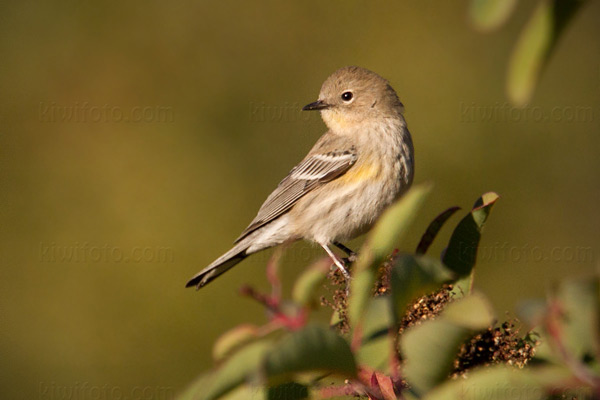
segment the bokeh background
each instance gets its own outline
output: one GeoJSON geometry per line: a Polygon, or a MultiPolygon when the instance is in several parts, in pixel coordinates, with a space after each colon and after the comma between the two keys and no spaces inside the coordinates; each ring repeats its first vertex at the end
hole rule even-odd
{"type": "MultiPolygon", "coordinates": [[[[326,129],[317,114],[299,112],[302,105],[316,100],[322,82],[334,69],[351,64],[366,67],[389,79],[406,107],[406,117],[416,145],[416,182],[434,182],[434,190],[401,250],[413,250],[428,222],[448,206],[460,205],[465,213],[480,194],[492,190],[502,195],[486,226],[475,285],[491,299],[498,315],[514,315],[521,300],[541,296],[562,277],[595,271],[600,257],[600,24],[600,4],[591,1],[572,19],[555,49],[529,105],[521,109],[509,105],[505,90],[506,70],[513,46],[537,2],[521,0],[511,18],[499,30],[484,34],[473,28],[467,17],[467,2],[397,1],[393,2],[317,1],[272,1],[244,2],[4,2],[0,7],[0,258],[0,396],[5,399],[171,398],[211,365],[211,346],[219,334],[241,322],[263,323],[263,309],[237,293],[244,283],[267,291],[264,267],[270,252],[249,259],[200,292],[183,289],[186,280],[223,252],[251,219],[268,193],[326,129]]],[[[284,285],[287,291],[296,276],[323,253],[307,243],[292,245],[283,260],[284,285]]],[[[459,217],[455,215],[430,251],[439,255],[459,217]]]]}

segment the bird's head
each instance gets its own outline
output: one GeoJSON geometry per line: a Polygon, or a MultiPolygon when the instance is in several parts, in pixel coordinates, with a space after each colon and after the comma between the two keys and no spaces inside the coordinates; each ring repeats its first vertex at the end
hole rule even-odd
{"type": "Polygon", "coordinates": [[[302,110],[320,110],[323,120],[329,128],[336,132],[343,132],[354,127],[358,128],[364,124],[384,118],[391,118],[398,117],[403,111],[403,106],[394,90],[385,79],[373,72],[366,69],[354,66],[350,66],[339,69],[326,79],[322,86],[318,100],[305,106],[302,110]]]}

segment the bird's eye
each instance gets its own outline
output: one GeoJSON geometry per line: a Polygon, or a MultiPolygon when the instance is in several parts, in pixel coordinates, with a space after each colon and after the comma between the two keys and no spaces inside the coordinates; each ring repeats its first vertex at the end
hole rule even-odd
{"type": "Polygon", "coordinates": [[[353,93],[349,91],[345,91],[341,96],[342,100],[346,102],[351,101],[353,97],[353,93]]]}

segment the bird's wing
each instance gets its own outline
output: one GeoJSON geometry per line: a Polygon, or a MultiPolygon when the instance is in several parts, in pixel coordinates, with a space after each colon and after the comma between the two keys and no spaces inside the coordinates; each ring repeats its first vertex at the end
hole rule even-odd
{"type": "Polygon", "coordinates": [[[356,161],[358,156],[356,150],[352,145],[345,149],[322,152],[313,150],[302,162],[292,169],[288,175],[282,180],[278,186],[269,196],[263,204],[255,218],[236,241],[236,243],[253,231],[265,225],[290,210],[300,198],[323,183],[336,179],[350,169],[356,161]]]}

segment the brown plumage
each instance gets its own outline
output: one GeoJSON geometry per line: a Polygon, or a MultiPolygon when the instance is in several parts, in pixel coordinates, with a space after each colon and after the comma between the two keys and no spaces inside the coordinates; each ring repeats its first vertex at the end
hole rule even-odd
{"type": "Polygon", "coordinates": [[[232,267],[252,253],[292,240],[306,239],[320,244],[332,258],[333,262],[345,273],[342,262],[329,248],[330,244],[357,236],[370,228],[385,209],[408,189],[412,182],[414,171],[414,152],[411,137],[402,114],[403,106],[388,82],[375,73],[359,67],[345,67],[332,74],[324,83],[317,101],[306,106],[303,110],[320,110],[323,120],[329,129],[316,143],[305,158],[284,178],[259,209],[258,214],[236,241],[234,247],[192,278],[187,285],[200,288],[232,267]]]}

